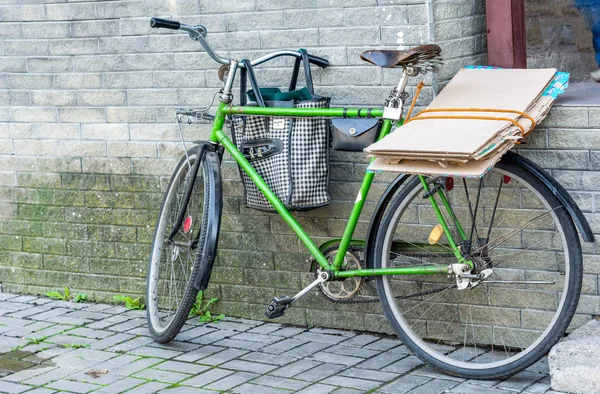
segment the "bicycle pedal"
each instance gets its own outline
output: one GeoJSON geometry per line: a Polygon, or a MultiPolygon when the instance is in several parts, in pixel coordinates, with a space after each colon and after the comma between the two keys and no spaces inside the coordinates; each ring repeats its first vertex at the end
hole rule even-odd
{"type": "Polygon", "coordinates": [[[293,301],[293,298],[286,296],[279,297],[275,297],[268,306],[265,312],[265,316],[271,319],[280,317],[284,315],[285,311],[293,301]]]}

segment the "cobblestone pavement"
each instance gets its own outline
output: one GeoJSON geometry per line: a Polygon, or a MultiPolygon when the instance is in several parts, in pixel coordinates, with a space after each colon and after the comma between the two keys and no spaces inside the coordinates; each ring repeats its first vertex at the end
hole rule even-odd
{"type": "Polygon", "coordinates": [[[145,312],[128,310],[115,305],[65,302],[41,298],[0,293],[0,393],[49,393],[60,392],[87,393],[207,393],[222,392],[245,393],[362,393],[491,393],[496,394],[521,393],[551,393],[546,359],[505,381],[472,381],[446,376],[424,365],[395,338],[340,330],[294,327],[243,319],[226,318],[217,324],[203,324],[190,319],[176,339],[167,345],[156,344],[149,336],[145,323],[145,312]]]}

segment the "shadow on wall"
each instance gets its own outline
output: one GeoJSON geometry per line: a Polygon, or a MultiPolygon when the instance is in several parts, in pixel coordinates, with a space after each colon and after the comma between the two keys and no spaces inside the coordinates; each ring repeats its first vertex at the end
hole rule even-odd
{"type": "Polygon", "coordinates": [[[600,0],[554,0],[550,2],[546,0],[525,0],[528,66],[530,68],[556,67],[562,70],[572,72],[571,81],[591,81],[590,73],[598,69],[594,47],[594,41],[599,42],[596,48],[600,50],[600,0]],[[592,31],[598,32],[598,38],[594,39],[592,31]]]}

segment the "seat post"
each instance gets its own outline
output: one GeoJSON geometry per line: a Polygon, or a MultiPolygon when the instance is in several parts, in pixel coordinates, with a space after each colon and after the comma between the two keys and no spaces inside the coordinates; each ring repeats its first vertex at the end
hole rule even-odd
{"type": "Polygon", "coordinates": [[[402,74],[400,78],[399,82],[397,86],[397,90],[401,95],[404,90],[405,90],[409,76],[407,71],[406,68],[402,68],[402,74]]]}
{"type": "Polygon", "coordinates": [[[402,116],[404,100],[409,96],[405,91],[408,79],[411,73],[407,71],[407,68],[403,67],[402,70],[402,74],[398,84],[396,88],[392,89],[384,105],[384,109],[383,118],[398,121],[400,120],[402,116]]]}

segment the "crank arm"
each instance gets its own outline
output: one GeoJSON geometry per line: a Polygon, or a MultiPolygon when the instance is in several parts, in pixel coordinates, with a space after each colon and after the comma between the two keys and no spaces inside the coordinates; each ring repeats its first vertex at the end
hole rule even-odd
{"type": "Polygon", "coordinates": [[[294,296],[292,297],[290,302],[292,302],[296,301],[301,298],[305,295],[311,290],[318,285],[327,281],[330,280],[332,275],[329,273],[323,271],[319,273],[318,278],[294,296]]]}
{"type": "Polygon", "coordinates": [[[283,296],[274,298],[268,306],[266,311],[265,316],[269,318],[276,318],[282,316],[292,303],[296,301],[305,295],[311,290],[318,285],[327,281],[331,279],[333,275],[328,272],[319,272],[318,278],[294,296],[293,297],[283,296]]]}

